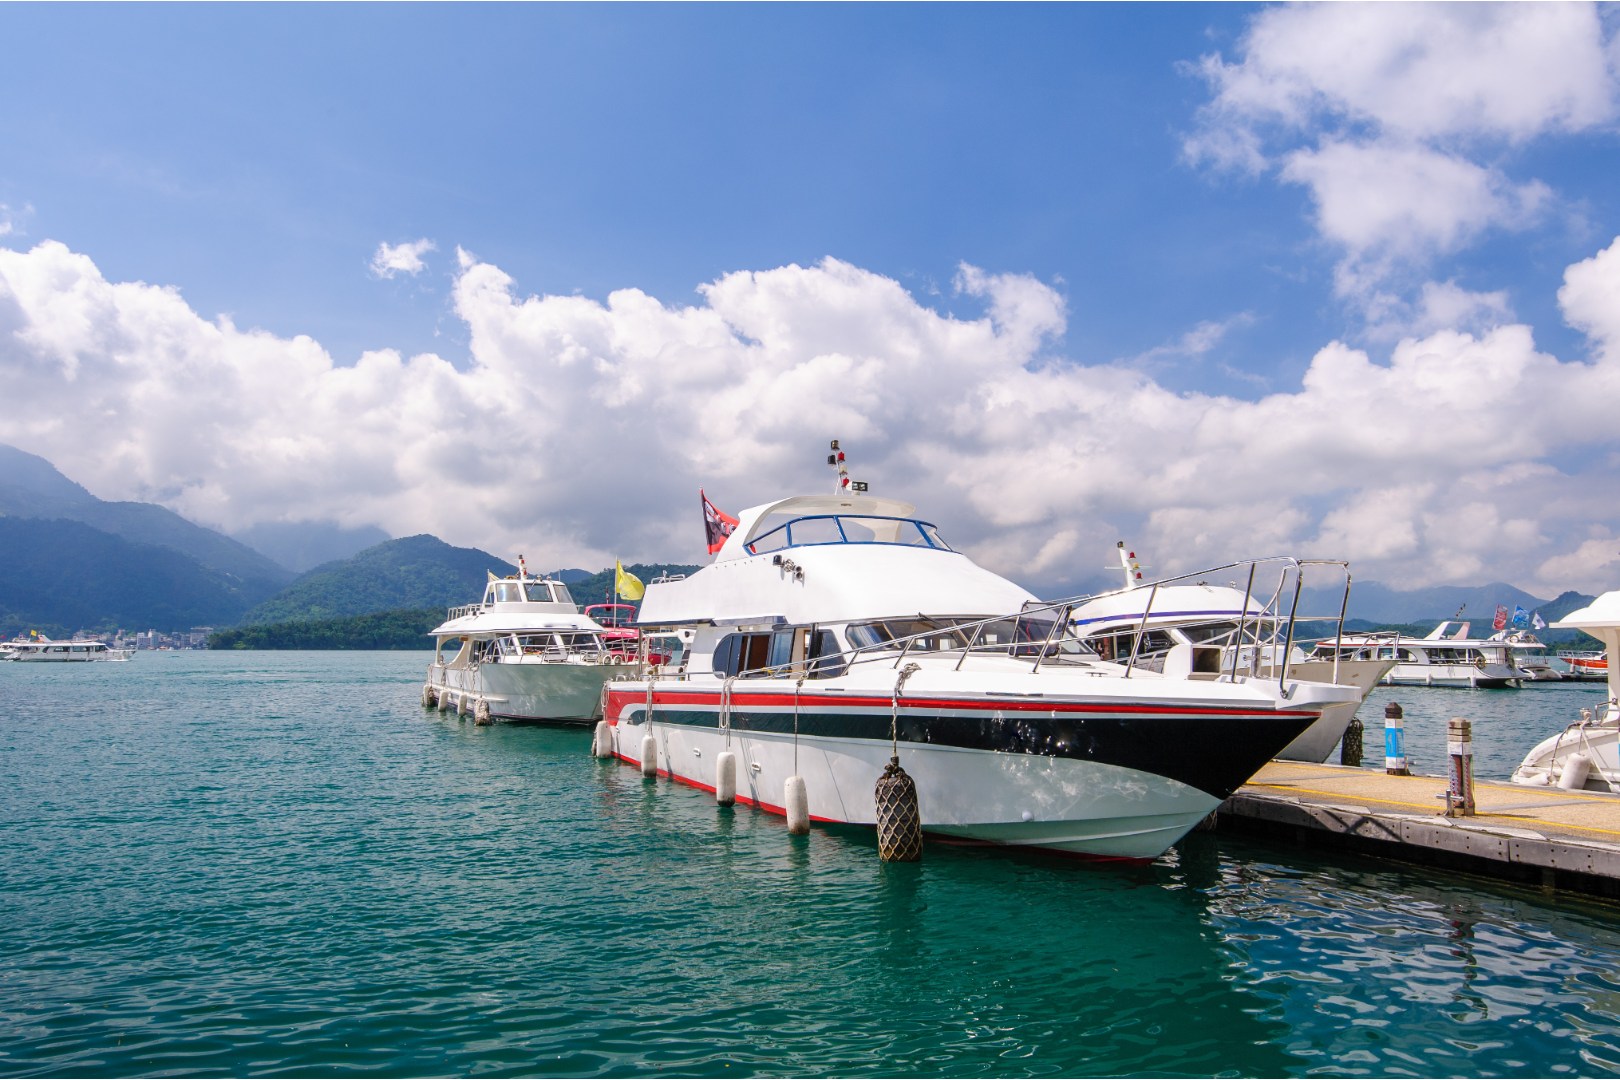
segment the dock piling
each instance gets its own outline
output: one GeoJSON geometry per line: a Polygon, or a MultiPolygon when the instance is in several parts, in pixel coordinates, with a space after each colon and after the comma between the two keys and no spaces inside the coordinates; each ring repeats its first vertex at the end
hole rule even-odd
{"type": "Polygon", "coordinates": [[[1446,817],[1474,816],[1476,811],[1474,793],[1472,762],[1471,723],[1467,718],[1453,717],[1448,721],[1448,753],[1450,760],[1450,780],[1446,795],[1446,817]]]}
{"type": "Polygon", "coordinates": [[[1388,775],[1404,776],[1411,775],[1404,750],[1404,723],[1402,707],[1398,703],[1392,702],[1385,707],[1385,745],[1386,771],[1388,775]]]}

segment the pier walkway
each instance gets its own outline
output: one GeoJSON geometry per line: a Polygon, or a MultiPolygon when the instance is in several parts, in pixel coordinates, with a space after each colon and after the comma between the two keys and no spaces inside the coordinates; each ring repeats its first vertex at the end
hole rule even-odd
{"type": "Polygon", "coordinates": [[[1378,770],[1274,760],[1219,807],[1217,829],[1256,833],[1313,846],[1336,847],[1544,887],[1620,899],[1620,796],[1474,780],[1476,813],[1469,817],[1445,817],[1447,777],[1393,776],[1378,770]]]}

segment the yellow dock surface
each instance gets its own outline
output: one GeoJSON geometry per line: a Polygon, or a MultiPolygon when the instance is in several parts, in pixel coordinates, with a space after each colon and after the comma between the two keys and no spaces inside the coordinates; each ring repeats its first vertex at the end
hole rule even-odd
{"type": "Polygon", "coordinates": [[[1475,782],[1476,814],[1466,817],[1446,817],[1447,778],[1431,776],[1392,776],[1380,770],[1274,760],[1221,806],[1217,825],[1292,837],[1305,842],[1328,841],[1374,854],[1587,893],[1620,897],[1620,795],[1521,786],[1502,782],[1475,782]]]}

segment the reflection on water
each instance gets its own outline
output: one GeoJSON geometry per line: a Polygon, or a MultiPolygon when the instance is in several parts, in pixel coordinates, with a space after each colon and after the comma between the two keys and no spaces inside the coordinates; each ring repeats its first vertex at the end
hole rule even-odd
{"type": "Polygon", "coordinates": [[[790,838],[782,820],[590,758],[588,732],[472,725],[417,707],[423,657],[406,654],[147,654],[114,673],[0,667],[10,716],[0,730],[0,889],[9,900],[0,940],[0,1073],[312,1072],[741,1075],[1543,1075],[1620,1067],[1615,911],[1341,856],[1331,860],[1199,832],[1151,867],[1102,867],[1046,855],[931,844],[922,864],[882,865],[870,832],[833,827],[790,838]]]}

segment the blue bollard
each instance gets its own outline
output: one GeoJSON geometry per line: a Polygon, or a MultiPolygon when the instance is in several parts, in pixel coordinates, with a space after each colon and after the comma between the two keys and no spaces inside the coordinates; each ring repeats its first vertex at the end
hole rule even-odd
{"type": "Polygon", "coordinates": [[[1386,773],[1390,775],[1410,775],[1404,750],[1404,723],[1402,707],[1397,703],[1390,702],[1385,708],[1385,741],[1386,773]]]}

